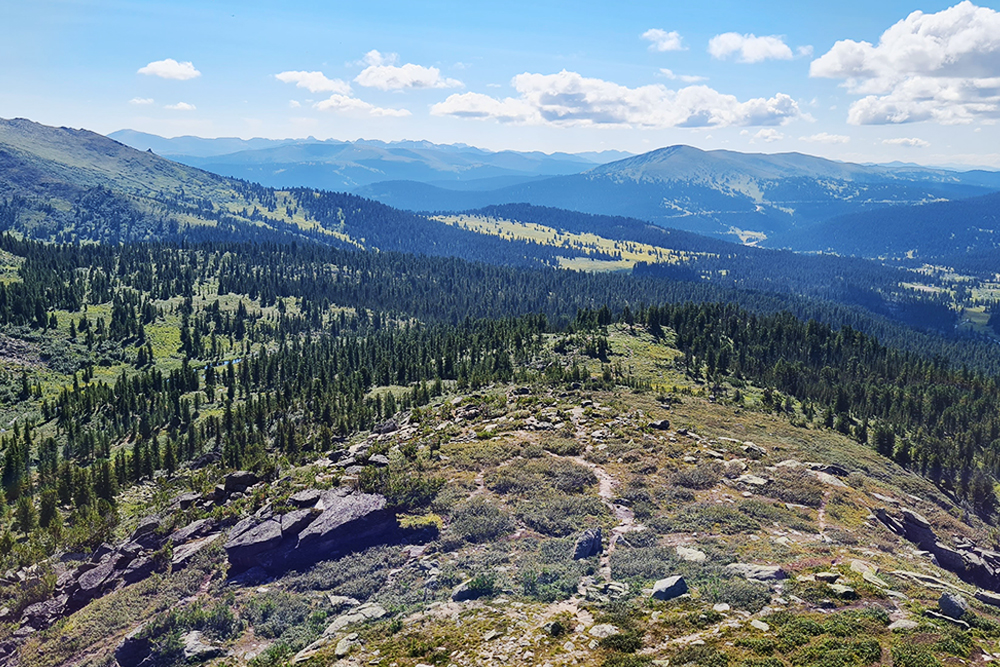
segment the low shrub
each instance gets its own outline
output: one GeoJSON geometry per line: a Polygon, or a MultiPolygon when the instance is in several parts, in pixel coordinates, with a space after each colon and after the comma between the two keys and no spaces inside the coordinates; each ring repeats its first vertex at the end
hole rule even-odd
{"type": "Polygon", "coordinates": [[[607,509],[598,498],[591,496],[556,496],[556,497],[527,501],[518,505],[515,511],[516,516],[532,529],[549,536],[560,537],[572,534],[593,523],[594,518],[607,514],[607,509]]]}
{"type": "Polygon", "coordinates": [[[661,532],[708,532],[713,533],[736,534],[759,531],[760,523],[756,520],[728,504],[702,503],[697,503],[684,508],[672,516],[665,519],[658,518],[650,522],[651,526],[661,532]]]}
{"type": "Polygon", "coordinates": [[[456,507],[451,516],[451,528],[456,534],[470,542],[482,542],[495,539],[514,531],[514,523],[509,514],[491,503],[481,498],[475,498],[456,507]]]}
{"type": "Polygon", "coordinates": [[[676,471],[671,477],[671,483],[676,486],[698,490],[710,489],[721,481],[724,469],[721,463],[714,461],[705,461],[693,467],[676,471]]]}
{"type": "Polygon", "coordinates": [[[813,507],[817,507],[821,504],[825,488],[822,482],[805,470],[796,468],[780,467],[775,469],[772,482],[767,488],[767,493],[774,497],[787,502],[813,507]]]}

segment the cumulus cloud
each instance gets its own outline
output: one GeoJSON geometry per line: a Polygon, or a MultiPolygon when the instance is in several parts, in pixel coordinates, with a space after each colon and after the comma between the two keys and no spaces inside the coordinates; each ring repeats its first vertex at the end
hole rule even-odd
{"type": "Polygon", "coordinates": [[[349,84],[339,79],[329,79],[322,72],[316,71],[309,72],[305,71],[286,71],[274,75],[278,80],[287,83],[294,83],[297,87],[305,89],[312,93],[327,92],[348,95],[352,92],[349,84]]]}
{"type": "Polygon", "coordinates": [[[968,0],[934,14],[914,12],[885,31],[876,46],[866,41],[840,40],[827,52],[811,63],[810,76],[841,79],[848,92],[865,96],[852,104],[848,113],[848,122],[859,125],[901,123],[929,120],[944,124],[970,123],[978,120],[1000,118],[1000,13],[988,8],[978,7],[968,0]]]}
{"type": "Polygon", "coordinates": [[[384,108],[376,106],[357,98],[341,94],[333,94],[329,99],[318,102],[313,106],[319,110],[340,112],[359,115],[367,115],[379,117],[403,117],[411,115],[410,111],[404,109],[384,108]]]}
{"type": "Polygon", "coordinates": [[[666,68],[661,68],[660,73],[669,80],[679,80],[686,83],[695,83],[706,80],[707,77],[692,75],[680,75],[675,73],[671,70],[666,68]]]}
{"type": "Polygon", "coordinates": [[[361,86],[376,88],[383,91],[425,88],[457,88],[463,86],[462,82],[455,79],[442,77],[439,69],[408,63],[398,66],[391,64],[397,61],[394,53],[386,56],[375,50],[366,54],[364,61],[368,66],[353,80],[361,86]]]}
{"type": "Polygon", "coordinates": [[[136,105],[151,105],[156,101],[152,98],[143,98],[135,97],[129,101],[129,104],[136,105]]]}
{"type": "Polygon", "coordinates": [[[454,94],[430,108],[432,115],[495,120],[503,123],[568,127],[579,126],[618,126],[644,128],[780,125],[802,116],[797,103],[790,96],[780,93],[770,98],[758,98],[740,102],[735,96],[723,94],[707,86],[689,86],[675,91],[658,84],[632,88],[564,70],[560,73],[548,75],[525,73],[515,76],[511,83],[519,96],[500,99],[478,93],[454,94]]]}
{"type": "Polygon", "coordinates": [[[169,110],[188,111],[192,111],[196,110],[195,105],[184,102],[179,102],[175,104],[165,105],[164,108],[169,110]]]}
{"type": "Polygon", "coordinates": [[[289,103],[289,108],[299,108],[301,107],[301,103],[296,100],[290,100],[289,103]]]}
{"type": "Polygon", "coordinates": [[[850,137],[846,135],[839,135],[822,132],[809,136],[804,136],[799,138],[800,141],[812,143],[833,144],[845,144],[850,141],[850,137]]]}
{"type": "Polygon", "coordinates": [[[139,74],[155,76],[166,79],[181,80],[189,80],[200,76],[201,72],[196,69],[191,61],[181,62],[170,58],[163,60],[151,62],[137,71],[139,74]]]}
{"type": "Polygon", "coordinates": [[[770,128],[766,128],[758,131],[752,138],[751,143],[758,141],[762,141],[766,143],[769,143],[783,139],[785,135],[776,129],[770,128]]]}
{"type": "Polygon", "coordinates": [[[680,34],[676,31],[672,31],[668,32],[661,29],[648,29],[640,38],[651,42],[648,50],[662,52],[685,50],[680,34]]]}
{"type": "Polygon", "coordinates": [[[757,63],[769,59],[792,59],[794,55],[781,36],[766,36],[758,37],[753,34],[741,34],[732,32],[717,35],[709,40],[708,52],[716,59],[725,59],[733,55],[738,55],[737,60],[744,63],[757,63]]]}
{"type": "Polygon", "coordinates": [[[924,140],[917,138],[894,138],[890,139],[882,140],[882,144],[914,148],[924,148],[930,146],[930,143],[924,140]]]}

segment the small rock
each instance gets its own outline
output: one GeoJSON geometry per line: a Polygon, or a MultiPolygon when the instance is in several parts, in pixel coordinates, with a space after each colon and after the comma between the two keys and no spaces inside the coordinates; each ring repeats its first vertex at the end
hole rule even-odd
{"type": "Polygon", "coordinates": [[[770,626],[766,623],[758,619],[754,619],[750,621],[750,626],[756,629],[761,631],[766,632],[770,630],[770,626]]]}
{"type": "Polygon", "coordinates": [[[866,561],[858,559],[853,559],[850,563],[850,568],[852,572],[863,575],[867,572],[874,574],[878,574],[878,567],[866,561]]]}
{"type": "Polygon", "coordinates": [[[834,583],[842,576],[838,573],[825,571],[823,572],[819,572],[814,574],[815,579],[827,583],[834,583]]]}
{"type": "Polygon", "coordinates": [[[656,581],[654,585],[652,596],[657,599],[666,601],[674,599],[689,592],[687,585],[682,576],[676,575],[656,581]]]}
{"type": "Polygon", "coordinates": [[[888,629],[892,631],[906,631],[916,629],[920,625],[916,622],[909,619],[900,619],[895,621],[888,626],[888,629]]]}
{"type": "Polygon", "coordinates": [[[738,482],[751,486],[764,486],[770,483],[768,479],[752,474],[742,474],[737,479],[738,482]]]}
{"type": "Polygon", "coordinates": [[[389,458],[382,454],[377,454],[369,457],[368,462],[370,465],[374,465],[380,467],[385,467],[389,465],[389,458]]]}
{"type": "Polygon", "coordinates": [[[670,427],[670,422],[666,419],[660,419],[662,420],[653,421],[648,424],[649,428],[657,430],[668,430],[670,427]]]}
{"type": "Polygon", "coordinates": [[[726,603],[718,603],[713,606],[713,611],[720,613],[725,613],[731,611],[731,606],[726,603]]]}
{"type": "Polygon", "coordinates": [[[572,641],[568,641],[563,645],[563,649],[568,652],[571,652],[575,650],[575,646],[572,641]]]}
{"type": "Polygon", "coordinates": [[[763,448],[751,442],[748,442],[743,445],[741,449],[747,456],[749,458],[757,460],[766,455],[767,451],[763,448]]]}
{"type": "Polygon", "coordinates": [[[620,630],[612,624],[598,624],[591,627],[588,632],[591,636],[597,639],[602,639],[614,635],[620,634],[620,630]]]}
{"type": "Polygon", "coordinates": [[[772,565],[761,565],[745,563],[732,563],[726,567],[750,580],[761,581],[776,581],[785,579],[788,575],[780,566],[772,565]]]}
{"type": "Polygon", "coordinates": [[[485,633],[483,637],[484,641],[490,641],[502,635],[502,633],[496,630],[490,630],[485,633]]]}
{"type": "Polygon", "coordinates": [[[968,610],[968,604],[962,596],[947,592],[940,597],[938,604],[939,608],[943,614],[953,619],[960,619],[968,610]]]}
{"type": "Polygon", "coordinates": [[[707,555],[703,552],[697,549],[681,546],[677,546],[675,550],[678,557],[685,561],[698,563],[703,562],[707,559],[707,555]]]}
{"type": "Polygon", "coordinates": [[[857,592],[852,588],[842,584],[831,583],[826,585],[839,598],[847,600],[854,600],[859,598],[857,592]]]}

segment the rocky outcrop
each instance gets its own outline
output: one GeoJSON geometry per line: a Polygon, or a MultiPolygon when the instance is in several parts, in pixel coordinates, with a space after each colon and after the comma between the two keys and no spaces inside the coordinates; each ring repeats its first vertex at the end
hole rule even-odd
{"type": "Polygon", "coordinates": [[[386,509],[386,499],[380,495],[349,492],[343,489],[322,492],[312,508],[304,508],[281,515],[269,515],[265,512],[241,521],[230,532],[225,547],[231,566],[231,573],[237,573],[258,566],[270,571],[280,571],[294,565],[305,565],[340,554],[355,551],[391,539],[397,534],[398,526],[394,514],[386,509]]]}
{"type": "Polygon", "coordinates": [[[87,561],[74,568],[60,567],[53,596],[24,608],[20,616],[20,636],[49,627],[64,616],[82,608],[94,600],[110,592],[143,580],[156,570],[155,552],[169,542],[173,547],[173,557],[170,566],[176,570],[187,566],[195,554],[219,537],[218,527],[209,519],[193,522],[165,537],[160,533],[165,519],[157,515],[141,520],[128,541],[116,547],[106,544],[100,545],[87,561]]]}
{"type": "Polygon", "coordinates": [[[986,589],[1000,592],[1000,552],[980,548],[962,538],[956,538],[953,546],[948,546],[939,539],[927,519],[915,511],[903,509],[900,517],[893,516],[884,508],[879,508],[875,513],[876,519],[897,535],[917,544],[920,548],[931,553],[941,567],[955,573],[964,580],[986,589]]]}

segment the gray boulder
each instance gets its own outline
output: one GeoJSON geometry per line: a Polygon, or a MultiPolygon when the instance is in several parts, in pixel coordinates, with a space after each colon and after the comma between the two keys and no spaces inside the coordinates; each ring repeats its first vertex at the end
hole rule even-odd
{"type": "Polygon", "coordinates": [[[939,598],[938,605],[943,614],[953,619],[960,619],[968,610],[968,605],[964,598],[957,594],[946,592],[939,598]]]}
{"type": "Polygon", "coordinates": [[[62,616],[66,608],[68,600],[68,596],[64,594],[54,598],[30,605],[23,610],[21,624],[38,630],[42,630],[50,626],[62,616]]]}
{"type": "Polygon", "coordinates": [[[656,599],[665,601],[674,599],[688,592],[688,588],[684,579],[680,575],[676,575],[659,580],[655,583],[653,588],[652,597],[656,599]]]}
{"type": "Polygon", "coordinates": [[[575,543],[573,559],[578,560],[601,554],[602,549],[602,532],[600,527],[585,530],[575,543]]]}
{"type": "Polygon", "coordinates": [[[660,420],[653,421],[648,424],[649,428],[657,430],[668,430],[670,427],[670,422],[666,419],[662,419],[660,420]]]}
{"type": "Polygon", "coordinates": [[[257,483],[260,479],[254,473],[247,471],[236,471],[225,475],[224,487],[225,493],[245,492],[247,488],[257,483]]]}

